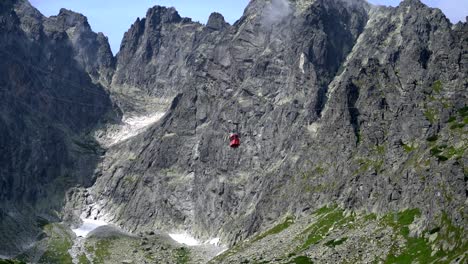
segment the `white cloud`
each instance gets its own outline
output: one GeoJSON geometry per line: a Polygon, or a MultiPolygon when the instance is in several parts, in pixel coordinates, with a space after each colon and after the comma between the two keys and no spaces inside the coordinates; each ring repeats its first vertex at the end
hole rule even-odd
{"type": "Polygon", "coordinates": [[[267,26],[281,21],[286,17],[292,13],[292,11],[288,1],[286,0],[272,0],[271,3],[267,4],[266,8],[263,14],[263,19],[262,24],[267,26]]]}

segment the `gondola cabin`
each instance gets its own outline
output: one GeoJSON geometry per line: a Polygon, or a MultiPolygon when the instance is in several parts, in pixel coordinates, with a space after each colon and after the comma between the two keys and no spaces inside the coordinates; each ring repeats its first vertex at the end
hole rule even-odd
{"type": "Polygon", "coordinates": [[[236,133],[234,133],[229,136],[230,143],[230,147],[233,148],[238,148],[240,145],[240,139],[238,134],[236,133]]]}

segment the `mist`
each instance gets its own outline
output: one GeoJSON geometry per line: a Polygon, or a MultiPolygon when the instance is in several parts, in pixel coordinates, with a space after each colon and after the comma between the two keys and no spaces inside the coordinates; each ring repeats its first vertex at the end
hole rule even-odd
{"type": "Polygon", "coordinates": [[[266,26],[268,26],[277,23],[281,21],[292,13],[292,10],[290,6],[289,1],[285,0],[273,0],[269,3],[268,3],[264,11],[262,20],[262,24],[266,26]]]}

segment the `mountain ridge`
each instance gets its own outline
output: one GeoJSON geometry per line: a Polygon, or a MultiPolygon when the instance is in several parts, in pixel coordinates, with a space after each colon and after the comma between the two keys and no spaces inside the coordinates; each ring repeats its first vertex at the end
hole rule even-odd
{"type": "MultiPolygon", "coordinates": [[[[336,204],[347,210],[385,215],[411,208],[420,210],[417,227],[422,230],[434,225],[440,215],[446,214],[457,225],[463,227],[466,180],[466,97],[467,23],[451,24],[440,11],[429,8],[417,0],[405,0],[397,7],[371,7],[363,0],[350,5],[340,1],[291,1],[285,9],[281,1],[251,1],[241,18],[231,27],[220,14],[213,13],[205,26],[180,17],[175,9],[159,7],[149,8],[146,18],[136,20],[124,37],[119,53],[114,57],[104,36],[92,33],[84,17],[64,10],[56,17],[38,19],[37,14],[27,10],[17,9],[23,29],[35,42],[48,37],[59,44],[62,38],[68,46],[62,53],[70,53],[91,81],[107,94],[109,113],[97,114],[102,118],[112,112],[110,121],[90,121],[91,126],[109,134],[123,116],[138,116],[165,111],[164,116],[141,133],[123,142],[107,147],[98,156],[96,166],[85,166],[92,185],[69,189],[61,218],[74,224],[84,217],[103,218],[131,232],[175,229],[186,230],[203,239],[219,237],[223,243],[233,245],[252,237],[286,215],[299,219],[328,204],[336,204]],[[235,128],[232,122],[238,122],[243,145],[237,150],[230,150],[224,137],[235,128]],[[61,18],[77,18],[79,23],[64,24],[62,28],[55,26],[61,18]],[[42,29],[40,19],[47,19],[42,29]]],[[[310,246],[302,250],[310,256],[314,255],[310,246]]]]}

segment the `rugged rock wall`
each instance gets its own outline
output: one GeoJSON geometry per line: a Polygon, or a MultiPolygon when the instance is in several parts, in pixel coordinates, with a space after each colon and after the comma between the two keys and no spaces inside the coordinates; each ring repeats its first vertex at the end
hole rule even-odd
{"type": "MultiPolygon", "coordinates": [[[[108,150],[96,183],[84,199],[77,192],[71,200],[76,212],[91,211],[121,225],[130,231],[159,228],[185,228],[201,236],[220,236],[229,243],[244,239],[287,213],[299,216],[325,204],[334,203],[346,208],[380,213],[414,207],[421,208],[426,222],[436,221],[443,210],[459,224],[463,224],[466,178],[466,150],[467,145],[464,108],[466,104],[466,23],[453,26],[439,10],[429,8],[415,0],[403,1],[398,8],[371,7],[362,1],[275,1],[251,1],[240,20],[232,26],[226,25],[219,15],[213,14],[207,27],[197,26],[190,38],[180,37],[181,48],[191,47],[188,53],[184,50],[174,58],[156,48],[150,54],[146,36],[151,35],[147,25],[158,13],[160,28],[172,28],[170,33],[155,29],[157,43],[165,43],[174,36],[180,36],[188,26],[170,9],[155,8],[149,11],[146,20],[137,21],[126,35],[123,48],[131,47],[149,60],[143,67],[161,69],[158,60],[168,69],[175,68],[177,73],[186,72],[176,86],[159,86],[150,80],[153,95],[179,92],[165,117],[147,132],[108,150]],[[234,150],[227,146],[226,135],[236,127],[232,123],[238,122],[243,144],[241,148],[234,150]]],[[[167,75],[167,70],[154,75],[142,71],[140,81],[167,75]]],[[[126,56],[123,52],[118,58],[117,73],[122,62],[126,56]]]]}
{"type": "Polygon", "coordinates": [[[98,35],[92,33],[84,17],[64,10],[57,17],[45,18],[25,1],[2,1],[0,9],[0,169],[0,255],[13,253],[28,246],[33,242],[40,223],[46,220],[60,219],[56,212],[61,211],[66,190],[73,186],[90,186],[93,181],[93,172],[100,155],[100,149],[93,139],[84,135],[101,122],[110,122],[113,117],[111,100],[101,85],[94,83],[89,76],[110,64],[113,60],[107,43],[98,49],[109,51],[97,60],[90,60],[88,56],[94,57],[86,46],[79,43],[85,38],[94,39],[96,45],[100,43],[98,35]]]}
{"type": "MultiPolygon", "coordinates": [[[[380,214],[410,208],[419,208],[422,214],[421,228],[435,221],[445,212],[459,227],[465,225],[467,141],[466,127],[468,23],[451,24],[439,10],[429,8],[416,0],[405,0],[396,8],[373,7],[360,0],[319,0],[273,1],[253,0],[235,25],[228,25],[220,14],[212,14],[206,26],[180,17],[173,8],[151,7],[145,19],[138,19],[125,35],[119,52],[114,60],[103,36],[91,32],[84,17],[63,9],[57,17],[45,18],[23,1],[13,9],[2,3],[2,45],[18,58],[25,58],[32,64],[66,77],[66,81],[52,78],[47,74],[28,79],[12,66],[25,67],[16,60],[2,60],[1,66],[10,72],[2,87],[12,87],[1,91],[26,100],[27,108],[16,105],[17,101],[3,100],[2,120],[0,144],[7,149],[1,164],[11,164],[10,172],[2,172],[2,196],[20,185],[13,181],[34,182],[38,190],[67,171],[73,180],[59,188],[62,192],[77,184],[87,185],[94,176],[96,181],[91,188],[76,188],[68,193],[64,220],[75,221],[79,216],[104,218],[130,231],[184,229],[203,238],[221,236],[223,243],[232,244],[247,238],[287,214],[300,217],[326,204],[337,204],[343,208],[380,214]],[[146,114],[167,109],[165,116],[144,133],[110,147],[98,164],[99,148],[83,142],[79,136],[97,125],[111,108],[111,103],[99,84],[105,86],[126,115],[146,114]],[[46,167],[44,155],[30,153],[23,142],[44,137],[34,149],[52,153],[72,153],[53,158],[55,171],[45,172],[46,184],[35,178],[46,167]],[[235,127],[238,122],[242,145],[239,149],[229,149],[226,137],[235,127]],[[19,127],[15,115],[33,109],[24,115],[32,121],[19,127]],[[10,177],[28,164],[40,164],[18,177],[10,177]],[[62,142],[57,149],[47,148],[47,138],[62,142]],[[54,100],[37,101],[41,91],[54,100]],[[18,142],[24,149],[17,152],[9,142],[18,142]],[[79,82],[81,86],[59,89],[71,82],[79,82]],[[23,156],[39,160],[30,163],[23,156]],[[83,87],[94,89],[91,96],[83,87]]],[[[8,209],[2,219],[12,219],[8,209]]],[[[18,197],[28,197],[25,192],[18,192],[18,197]]]]}
{"type": "Polygon", "coordinates": [[[122,109],[126,112],[148,113],[146,112],[166,110],[174,96],[182,89],[184,81],[189,77],[186,62],[187,58],[194,50],[199,32],[203,28],[201,24],[192,22],[189,18],[181,18],[175,9],[157,6],[148,10],[145,18],[137,20],[125,34],[117,57],[117,66],[112,82],[112,92],[122,109]]]}

